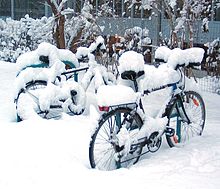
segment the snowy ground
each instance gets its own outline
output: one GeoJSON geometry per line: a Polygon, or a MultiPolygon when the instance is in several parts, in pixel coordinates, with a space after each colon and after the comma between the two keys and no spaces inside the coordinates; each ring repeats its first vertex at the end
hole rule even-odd
{"type": "Polygon", "coordinates": [[[207,110],[207,119],[203,136],[197,138],[187,145],[181,148],[169,148],[164,140],[162,148],[156,154],[149,154],[144,157],[135,165],[129,169],[121,169],[109,172],[94,170],[89,167],[88,152],[88,147],[90,139],[91,125],[91,117],[87,116],[64,117],[63,120],[31,120],[15,123],[15,109],[13,101],[13,84],[15,76],[15,64],[4,63],[0,61],[0,122],[0,189],[13,189],[17,188],[28,189],[39,189],[50,188],[54,189],[83,188],[88,187],[92,189],[111,188],[144,188],[183,189],[196,188],[203,189],[215,189],[219,188],[220,182],[220,120],[219,112],[220,104],[220,96],[215,94],[208,93],[204,94],[204,98],[207,110]]]}

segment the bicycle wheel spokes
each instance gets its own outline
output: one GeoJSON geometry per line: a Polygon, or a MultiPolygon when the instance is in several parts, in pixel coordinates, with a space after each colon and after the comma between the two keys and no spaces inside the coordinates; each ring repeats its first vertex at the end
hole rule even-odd
{"type": "Polygon", "coordinates": [[[130,138],[134,137],[142,126],[142,122],[141,118],[136,114],[130,123],[127,119],[129,115],[130,109],[120,108],[107,113],[100,121],[99,125],[92,137],[90,145],[89,152],[90,163],[92,168],[97,168],[101,170],[112,170],[123,167],[127,167],[135,163],[139,159],[139,155],[141,151],[139,147],[139,151],[133,145],[130,150],[125,152],[125,145],[119,145],[119,140],[118,135],[120,135],[120,130],[122,127],[126,128],[126,131],[130,138]]]}
{"type": "Polygon", "coordinates": [[[115,146],[117,130],[118,129],[116,125],[116,123],[115,116],[111,116],[104,122],[102,126],[97,133],[93,146],[93,155],[95,164],[98,169],[105,170],[112,170],[117,168],[116,161],[115,163],[116,153],[115,146]]]}
{"type": "Polygon", "coordinates": [[[25,89],[20,92],[17,98],[16,103],[17,114],[20,119],[21,120],[28,119],[31,117],[35,116],[39,116],[45,119],[50,119],[52,118],[57,119],[61,117],[62,113],[62,107],[58,105],[51,105],[50,109],[47,111],[43,111],[40,109],[39,98],[42,93],[43,92],[44,92],[46,85],[47,87],[47,83],[48,82],[39,80],[40,81],[34,81],[27,83],[25,89]]]}
{"type": "Polygon", "coordinates": [[[178,107],[178,102],[173,106],[171,112],[169,116],[169,126],[173,128],[175,132],[174,136],[170,137],[171,136],[166,136],[168,143],[170,147],[183,145],[194,137],[202,134],[204,128],[205,118],[205,106],[203,101],[200,95],[197,93],[193,91],[187,91],[183,97],[183,104],[185,111],[185,113],[183,112],[181,107],[179,105],[178,107]]]}
{"type": "Polygon", "coordinates": [[[36,86],[31,86],[31,87],[25,90],[24,92],[20,93],[16,102],[16,107],[18,116],[23,120],[23,119],[27,119],[30,117],[39,114],[36,112],[40,112],[39,104],[39,100],[38,99],[40,91],[43,90],[42,86],[38,86],[41,88],[37,89],[36,90],[36,86]]]}

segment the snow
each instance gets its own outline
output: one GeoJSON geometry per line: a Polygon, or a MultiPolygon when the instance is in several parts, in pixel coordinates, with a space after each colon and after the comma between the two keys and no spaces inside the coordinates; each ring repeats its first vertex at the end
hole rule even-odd
{"type": "Polygon", "coordinates": [[[165,61],[163,62],[167,62],[168,58],[169,57],[171,53],[171,49],[167,48],[169,47],[163,46],[161,46],[157,48],[155,52],[155,59],[160,59],[165,61]]]}
{"type": "Polygon", "coordinates": [[[89,48],[90,52],[95,52],[93,51],[97,50],[98,47],[103,50],[104,49],[106,49],[104,39],[102,36],[98,36],[95,41],[91,44],[89,48]]]}
{"type": "Polygon", "coordinates": [[[204,18],[202,21],[202,31],[204,32],[208,32],[209,30],[209,24],[208,26],[209,22],[208,18],[204,18]]]}
{"type": "Polygon", "coordinates": [[[180,79],[181,75],[167,64],[162,64],[157,68],[152,65],[145,65],[144,69],[145,73],[145,77],[140,82],[140,84],[142,91],[145,90],[151,90],[162,86],[165,85],[178,82],[180,79]]]}
{"type": "Polygon", "coordinates": [[[172,8],[173,10],[176,5],[176,0],[170,0],[169,4],[172,8]]]}
{"type": "Polygon", "coordinates": [[[58,49],[55,46],[45,42],[44,42],[39,45],[37,49],[33,51],[27,52],[18,57],[17,62],[16,60],[17,72],[17,80],[16,78],[17,93],[22,88],[23,84],[32,81],[33,77],[36,80],[42,80],[51,81],[51,82],[55,81],[56,77],[65,71],[65,64],[61,61],[68,61],[72,63],[76,68],[80,66],[77,59],[74,54],[70,51],[65,49],[58,49]],[[45,62],[41,62],[39,58],[41,56],[47,56],[49,60],[48,66],[45,67],[47,68],[32,68],[45,62]]]}
{"type": "Polygon", "coordinates": [[[204,50],[201,48],[195,47],[182,50],[180,48],[176,48],[172,50],[165,46],[161,46],[157,48],[155,52],[155,58],[164,60],[164,62],[168,62],[169,61],[172,67],[176,66],[177,63],[181,65],[184,63],[187,65],[190,63],[199,63],[202,61],[204,53],[204,50]],[[176,64],[174,65],[172,66],[172,64],[176,64]]]}
{"type": "Polygon", "coordinates": [[[77,49],[76,56],[78,60],[79,58],[79,60],[83,58],[88,56],[89,52],[90,54],[89,48],[85,47],[78,47],[77,49]]]}
{"type": "Polygon", "coordinates": [[[91,62],[90,60],[89,64],[90,66],[86,73],[84,75],[80,82],[84,89],[87,90],[91,82],[91,81],[93,77],[93,86],[95,90],[96,91],[102,84],[103,86],[105,81],[108,85],[113,85],[111,84],[115,83],[115,79],[114,75],[110,72],[108,72],[104,66],[97,64],[97,62],[91,62]]]}
{"type": "Polygon", "coordinates": [[[142,138],[148,136],[149,138],[150,134],[151,134],[155,132],[159,132],[161,134],[164,130],[167,124],[168,120],[165,116],[165,118],[155,118],[148,116],[147,115],[144,121],[144,124],[137,136],[137,140],[138,138],[142,138]]]}
{"type": "Polygon", "coordinates": [[[99,87],[97,93],[97,104],[100,106],[112,106],[120,104],[131,103],[136,103],[139,95],[136,93],[135,93],[133,89],[129,87],[121,85],[115,85],[111,86],[105,85],[103,85],[99,87]]]}
{"type": "Polygon", "coordinates": [[[168,63],[168,64],[171,68],[176,69],[178,65],[179,66],[188,66],[189,64],[193,64],[197,63],[201,64],[202,60],[204,56],[204,51],[202,48],[194,47],[183,50],[179,48],[175,48],[171,50],[168,47],[164,46],[160,46],[162,47],[158,47],[155,52],[155,58],[163,60],[163,61],[168,63]]]}
{"type": "Polygon", "coordinates": [[[128,189],[139,188],[187,189],[191,188],[210,189],[215,189],[219,188],[220,180],[220,130],[219,126],[220,122],[219,114],[220,96],[216,94],[208,93],[203,94],[206,105],[207,115],[207,119],[203,136],[194,139],[191,143],[179,148],[169,148],[164,140],[161,148],[157,153],[144,155],[137,164],[128,169],[123,168],[118,170],[107,172],[89,168],[88,149],[91,133],[94,129],[94,120],[99,115],[92,106],[90,115],[72,116],[65,115],[62,120],[28,120],[16,123],[15,108],[13,101],[13,85],[16,74],[16,68],[15,64],[0,61],[0,78],[1,82],[0,89],[0,153],[0,188],[9,189],[20,188],[24,189],[51,188],[87,188],[98,189],[105,188],[109,189],[116,188],[126,188],[128,189]]]}
{"type": "Polygon", "coordinates": [[[119,65],[118,70],[119,68],[119,73],[123,73],[124,71],[128,71],[132,70],[136,72],[138,72],[144,70],[144,60],[143,55],[134,51],[128,51],[124,53],[119,57],[119,65]]]}
{"type": "Polygon", "coordinates": [[[77,48],[76,56],[79,60],[87,57],[90,58],[90,62],[92,58],[90,53],[94,53],[95,51],[101,49],[99,50],[104,50],[106,49],[104,39],[102,36],[98,36],[94,42],[90,44],[91,45],[87,48],[88,47],[81,47],[77,48]]]}
{"type": "MultiPolygon", "coordinates": [[[[43,90],[39,89],[34,91],[34,95],[39,101],[39,108],[35,98],[31,98],[27,95],[22,93],[19,97],[19,101],[17,103],[18,116],[24,120],[37,117],[34,109],[45,111],[49,110],[51,105],[61,105],[65,113],[70,111],[79,114],[90,104],[90,100],[87,100],[86,96],[92,97],[94,103],[95,97],[90,96],[96,92],[99,86],[106,84],[111,85],[116,82],[113,74],[107,71],[106,67],[96,63],[95,56],[91,53],[98,48],[105,49],[103,37],[99,36],[94,43],[91,44],[89,48],[83,47],[79,48],[76,55],[65,49],[58,49],[55,46],[45,42],[41,43],[36,50],[26,53],[21,55],[16,62],[17,70],[17,75],[15,82],[14,98],[17,99],[19,92],[25,87],[26,83],[38,80],[47,81],[47,86],[43,90]],[[73,67],[79,67],[78,58],[80,59],[86,56],[88,57],[88,61],[83,64],[89,65],[86,73],[82,75],[78,72],[80,79],[79,83],[75,82],[73,78],[66,81],[66,78],[61,76],[61,73],[66,72],[64,61],[68,61],[73,64],[73,67]],[[39,58],[42,56],[48,57],[49,62],[44,62],[39,58]],[[73,89],[77,94],[73,99],[70,94],[73,89]],[[58,82],[57,76],[60,76],[61,81],[58,82]],[[93,87],[90,88],[91,84],[93,87]],[[61,99],[63,103],[60,102],[61,99]],[[74,101],[74,104],[71,102],[74,101]]],[[[88,112],[88,109],[84,112],[88,112]]]]}

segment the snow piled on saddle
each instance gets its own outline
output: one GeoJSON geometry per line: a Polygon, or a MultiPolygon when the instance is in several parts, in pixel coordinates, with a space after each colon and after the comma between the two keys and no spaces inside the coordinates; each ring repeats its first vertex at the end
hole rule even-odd
{"type": "Polygon", "coordinates": [[[179,65],[180,66],[189,66],[187,65],[192,64],[196,63],[201,64],[202,60],[204,56],[204,51],[202,48],[194,47],[183,50],[182,50],[179,48],[172,49],[172,50],[165,46],[161,46],[160,48],[159,46],[155,52],[155,58],[158,59],[164,60],[164,62],[167,62],[170,67],[174,69],[179,65]]]}
{"type": "Polygon", "coordinates": [[[90,62],[92,58],[93,59],[93,57],[91,55],[91,53],[94,53],[95,51],[100,49],[101,50],[106,50],[105,42],[103,37],[102,36],[98,36],[94,42],[92,43],[91,44],[89,47],[78,47],[77,49],[76,56],[80,61],[80,59],[88,57],[90,60],[90,62]]]}
{"type": "Polygon", "coordinates": [[[68,61],[72,63],[75,67],[79,67],[79,64],[77,59],[74,54],[70,51],[66,49],[59,49],[55,46],[51,44],[44,42],[40,44],[39,45],[37,49],[23,54],[19,56],[16,62],[17,68],[18,73],[24,69],[31,66],[38,65],[42,63],[39,59],[40,56],[48,56],[49,60],[48,68],[54,65],[55,64],[63,64],[62,60],[63,61],[68,61]]]}
{"type": "Polygon", "coordinates": [[[171,67],[175,69],[178,65],[185,66],[189,66],[187,65],[197,63],[201,64],[204,54],[204,50],[202,48],[198,48],[194,47],[195,48],[191,48],[183,50],[182,50],[178,48],[173,49],[169,57],[167,62],[171,67]]]}
{"type": "Polygon", "coordinates": [[[76,54],[76,58],[80,60],[81,59],[85,57],[87,57],[90,52],[89,48],[85,47],[78,47],[77,50],[76,54]]]}
{"type": "Polygon", "coordinates": [[[168,58],[169,57],[171,53],[171,49],[167,48],[169,47],[163,46],[161,46],[157,48],[155,52],[155,59],[159,59],[165,61],[163,62],[167,62],[168,58]]]}
{"type": "Polygon", "coordinates": [[[98,36],[96,40],[90,45],[89,50],[91,53],[98,49],[99,48],[103,50],[105,50],[106,49],[104,39],[102,36],[98,36]]]}
{"type": "Polygon", "coordinates": [[[119,61],[119,68],[118,66],[119,72],[120,74],[124,72],[125,71],[133,71],[137,72],[145,70],[144,69],[144,59],[143,55],[134,51],[128,51],[124,53],[120,56],[119,61]]]}

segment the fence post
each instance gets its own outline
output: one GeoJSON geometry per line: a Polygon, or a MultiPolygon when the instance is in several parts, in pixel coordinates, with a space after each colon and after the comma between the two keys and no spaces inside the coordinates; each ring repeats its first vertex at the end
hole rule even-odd
{"type": "Polygon", "coordinates": [[[11,0],[11,18],[14,19],[14,0],[11,0]]]}

